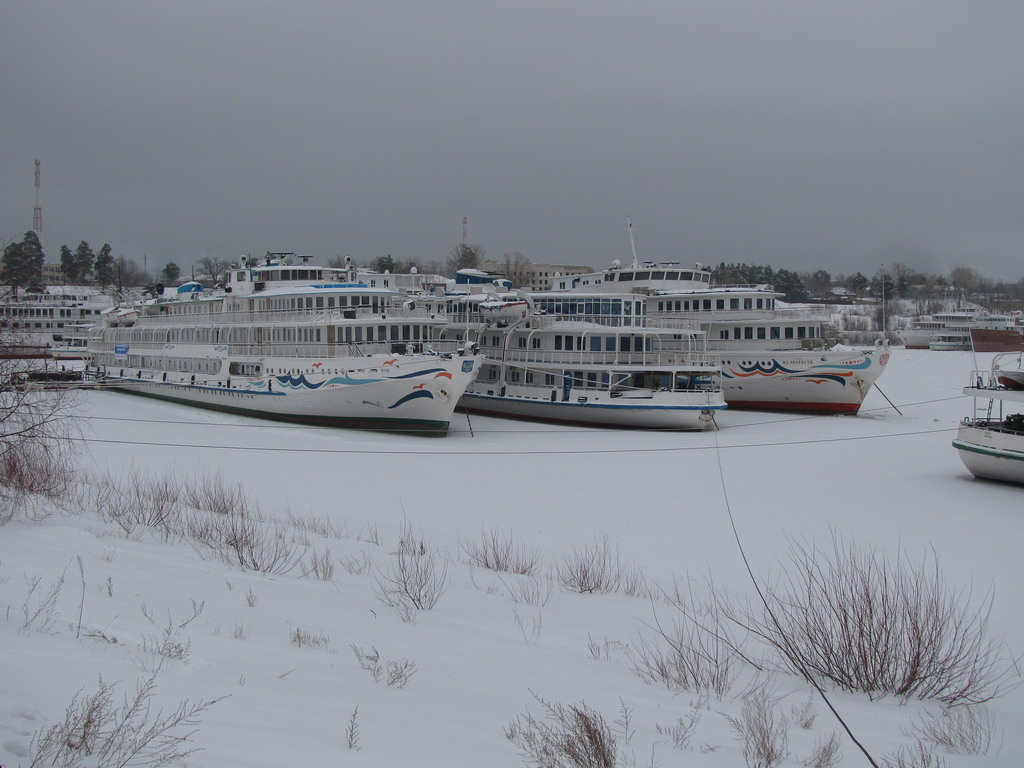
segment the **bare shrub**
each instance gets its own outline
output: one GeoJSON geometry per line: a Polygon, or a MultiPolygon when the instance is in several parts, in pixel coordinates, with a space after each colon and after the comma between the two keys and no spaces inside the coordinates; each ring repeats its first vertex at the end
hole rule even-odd
{"type": "Polygon", "coordinates": [[[814,698],[810,697],[799,704],[794,704],[791,709],[791,713],[795,724],[802,729],[808,729],[812,728],[817,717],[817,713],[813,705],[814,698]]]}
{"type": "Polygon", "coordinates": [[[246,512],[238,512],[221,516],[223,536],[217,549],[227,561],[244,569],[278,575],[287,574],[300,563],[305,550],[291,540],[284,526],[267,524],[246,512]]]}
{"type": "Polygon", "coordinates": [[[800,764],[805,768],[831,768],[839,763],[841,757],[839,740],[835,732],[831,732],[828,736],[819,738],[811,755],[800,764]]]}
{"type": "Polygon", "coordinates": [[[596,660],[611,661],[616,657],[630,653],[630,646],[626,643],[605,638],[601,641],[597,641],[588,635],[588,652],[590,656],[596,660]]]}
{"type": "Polygon", "coordinates": [[[325,548],[323,552],[319,552],[314,548],[307,560],[303,570],[305,576],[313,575],[317,579],[325,581],[329,581],[333,580],[335,572],[335,565],[329,548],[325,548]]]}
{"type": "Polygon", "coordinates": [[[728,722],[742,744],[742,754],[749,768],[772,768],[777,765],[786,757],[788,740],[786,718],[777,714],[775,705],[764,686],[757,686],[743,698],[739,717],[725,716],[728,722]]]}
{"type": "Polygon", "coordinates": [[[382,659],[376,648],[371,646],[368,650],[352,644],[351,648],[361,668],[369,672],[375,682],[384,684],[390,687],[405,687],[417,670],[415,663],[405,658],[397,659],[382,659]]]}
{"type": "Polygon", "coordinates": [[[346,746],[352,750],[357,750],[361,749],[358,745],[359,739],[358,714],[358,704],[354,709],[345,728],[346,740],[346,746]]]}
{"type": "Polygon", "coordinates": [[[617,551],[612,549],[606,536],[595,537],[594,543],[581,547],[575,547],[556,566],[556,574],[559,581],[565,589],[580,593],[608,593],[618,591],[621,585],[622,569],[617,551]]]}
{"type": "Polygon", "coordinates": [[[530,576],[521,578],[499,579],[504,588],[506,596],[514,602],[520,604],[525,604],[537,607],[544,607],[549,603],[554,589],[554,580],[550,575],[544,576],[535,574],[530,576]]]}
{"type": "Polygon", "coordinates": [[[412,526],[406,523],[402,528],[398,550],[394,553],[389,570],[385,573],[378,569],[374,576],[374,588],[379,600],[389,606],[399,608],[404,607],[419,610],[428,610],[434,607],[446,591],[449,583],[447,560],[429,548],[424,540],[417,535],[412,526]]]}
{"type": "Polygon", "coordinates": [[[653,627],[654,637],[640,636],[632,645],[632,661],[635,672],[646,682],[662,684],[674,691],[682,690],[713,693],[720,698],[730,690],[740,666],[739,643],[731,637],[718,599],[701,600],[691,591],[681,592],[677,583],[675,592],[664,596],[677,610],[669,626],[664,625],[655,613],[653,627]]]}
{"type": "Polygon", "coordinates": [[[460,541],[460,547],[471,563],[490,570],[501,571],[529,576],[535,574],[539,569],[541,560],[539,552],[536,548],[527,547],[521,540],[515,538],[511,533],[503,534],[496,528],[481,531],[480,541],[460,541]]]}
{"type": "Polygon", "coordinates": [[[53,499],[63,497],[69,490],[76,478],[71,466],[72,461],[69,452],[54,451],[49,444],[29,443],[20,445],[15,449],[4,451],[0,444],[0,484],[13,491],[15,499],[20,494],[34,494],[53,499]]]}
{"type": "Polygon", "coordinates": [[[296,627],[291,633],[291,643],[297,647],[328,648],[329,636],[321,631],[314,632],[301,629],[296,627]]]}
{"type": "Polygon", "coordinates": [[[344,571],[350,575],[363,575],[371,572],[373,568],[373,560],[367,552],[361,551],[359,555],[347,556],[343,556],[339,562],[344,571]]]}
{"type": "Polygon", "coordinates": [[[912,745],[900,747],[896,752],[883,758],[881,763],[884,768],[946,768],[947,762],[935,753],[934,746],[918,738],[912,745]]]}
{"type": "Polygon", "coordinates": [[[31,632],[50,633],[58,618],[57,605],[65,580],[65,575],[62,571],[61,577],[44,592],[40,587],[42,583],[41,577],[36,577],[31,580],[28,594],[22,607],[23,620],[19,631],[24,633],[31,632]]]}
{"type": "Polygon", "coordinates": [[[990,711],[982,705],[946,708],[936,715],[930,713],[923,718],[917,729],[923,738],[940,746],[949,753],[971,755],[987,754],[992,745],[995,728],[995,721],[990,711]]]}
{"type": "Polygon", "coordinates": [[[166,716],[161,708],[153,714],[152,705],[156,684],[156,673],[138,680],[134,696],[125,696],[123,706],[115,706],[112,699],[117,685],[104,683],[101,677],[96,691],[90,694],[76,693],[66,709],[63,721],[37,732],[32,740],[30,768],[45,766],[73,766],[90,765],[99,768],[122,768],[129,765],[154,768],[169,764],[197,751],[190,743],[197,730],[198,716],[218,700],[192,703],[186,699],[166,716]]]}
{"type": "Polygon", "coordinates": [[[301,516],[289,511],[288,522],[294,527],[315,534],[324,538],[344,539],[349,537],[347,526],[343,524],[336,524],[327,518],[313,515],[301,516]]]}
{"type": "MultiPolygon", "coordinates": [[[[81,394],[69,388],[52,387],[44,388],[27,382],[28,375],[39,365],[39,361],[20,358],[3,351],[26,343],[19,333],[5,324],[0,324],[0,486],[14,493],[14,498],[6,501],[16,503],[18,495],[28,493],[54,498],[64,495],[75,480],[73,466],[77,445],[76,438],[80,436],[79,422],[76,412],[81,402],[81,394]]],[[[0,524],[13,517],[13,508],[5,506],[6,511],[0,513],[0,524]]]]}
{"type": "Polygon", "coordinates": [[[988,622],[992,599],[991,591],[976,602],[970,590],[954,590],[945,585],[934,554],[915,567],[902,551],[893,560],[871,547],[846,546],[835,537],[831,553],[823,553],[811,546],[790,545],[791,570],[765,589],[769,611],[751,611],[737,620],[769,643],[780,655],[786,666],[798,673],[832,681],[843,689],[864,692],[875,699],[891,693],[902,698],[936,699],[948,704],[980,703],[1004,694],[1015,671],[1013,660],[1005,656],[1003,641],[989,637],[988,622]]]}
{"type": "Polygon", "coordinates": [[[505,730],[506,737],[514,743],[527,763],[545,768],[615,768],[619,765],[617,741],[611,729],[602,715],[582,702],[566,706],[545,701],[533,694],[545,712],[545,719],[538,720],[528,713],[520,715],[509,723],[505,730]]]}
{"type": "MultiPolygon", "coordinates": [[[[191,641],[181,637],[180,632],[202,613],[206,602],[196,603],[193,599],[192,604],[193,611],[192,615],[180,621],[173,619],[169,611],[166,624],[160,627],[160,636],[150,636],[143,639],[142,650],[169,659],[181,661],[187,661],[191,652],[191,641]]],[[[152,614],[146,610],[144,603],[142,609],[144,615],[153,624],[157,626],[152,614]]]]}
{"type": "Polygon", "coordinates": [[[240,483],[230,486],[225,483],[220,471],[201,475],[184,484],[183,491],[183,502],[193,510],[209,512],[219,515],[246,514],[251,510],[244,489],[240,483]]]}
{"type": "Polygon", "coordinates": [[[515,609],[513,612],[514,622],[523,636],[525,642],[529,645],[534,645],[538,642],[543,626],[543,619],[542,614],[538,613],[533,617],[529,619],[523,617],[515,609]]]}
{"type": "Polygon", "coordinates": [[[678,718],[675,723],[667,726],[656,724],[656,730],[660,735],[667,736],[673,747],[677,749],[689,749],[691,740],[699,723],[702,718],[702,714],[698,709],[694,708],[686,715],[678,718]]]}

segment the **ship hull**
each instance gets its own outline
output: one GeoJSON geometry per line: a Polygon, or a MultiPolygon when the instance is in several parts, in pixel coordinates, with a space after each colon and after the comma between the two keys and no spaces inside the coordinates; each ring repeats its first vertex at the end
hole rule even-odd
{"type": "Polygon", "coordinates": [[[857,414],[868,392],[888,364],[890,354],[883,347],[867,350],[853,350],[839,352],[833,350],[755,351],[735,351],[711,353],[712,362],[721,366],[726,401],[731,408],[826,413],[857,414]]]}

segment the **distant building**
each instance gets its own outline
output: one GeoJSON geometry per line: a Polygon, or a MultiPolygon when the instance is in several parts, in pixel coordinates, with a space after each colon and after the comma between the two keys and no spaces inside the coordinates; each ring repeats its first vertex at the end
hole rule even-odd
{"type": "Polygon", "coordinates": [[[483,271],[508,278],[519,287],[527,290],[536,291],[550,290],[552,286],[552,281],[555,277],[590,273],[594,271],[594,267],[583,265],[549,264],[527,263],[520,265],[512,265],[516,275],[509,275],[505,274],[507,263],[493,259],[484,259],[478,267],[483,271]]]}
{"type": "Polygon", "coordinates": [[[42,266],[42,277],[44,285],[59,285],[64,284],[65,280],[60,265],[45,263],[42,266]]]}

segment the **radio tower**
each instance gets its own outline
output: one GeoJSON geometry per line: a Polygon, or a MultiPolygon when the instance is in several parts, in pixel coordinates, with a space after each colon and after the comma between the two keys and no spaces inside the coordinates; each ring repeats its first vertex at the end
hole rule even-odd
{"type": "Polygon", "coordinates": [[[41,240],[43,227],[42,222],[42,211],[40,203],[40,160],[36,159],[35,161],[35,204],[33,212],[33,230],[41,240]]]}

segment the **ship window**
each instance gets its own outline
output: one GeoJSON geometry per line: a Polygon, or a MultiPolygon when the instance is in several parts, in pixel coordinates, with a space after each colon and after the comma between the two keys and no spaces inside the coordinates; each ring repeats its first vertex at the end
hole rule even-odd
{"type": "Polygon", "coordinates": [[[749,298],[744,298],[744,309],[752,309],[752,299],[748,297],[749,298]]]}
{"type": "Polygon", "coordinates": [[[797,328],[797,337],[802,339],[806,337],[806,328],[802,326],[798,327],[797,328]]]}
{"type": "Polygon", "coordinates": [[[562,350],[562,337],[559,335],[554,335],[554,346],[555,350],[562,350]]]}
{"type": "Polygon", "coordinates": [[[531,340],[531,347],[534,349],[541,349],[541,341],[540,337],[533,337],[531,340]]]}
{"type": "Polygon", "coordinates": [[[774,326],[770,328],[770,339],[780,339],[780,327],[774,326]]]}
{"type": "Polygon", "coordinates": [[[643,272],[637,272],[635,279],[638,280],[650,280],[650,272],[645,271],[643,272]]]}
{"type": "Polygon", "coordinates": [[[665,279],[670,281],[674,281],[679,279],[679,272],[665,272],[665,279]]]}
{"type": "Polygon", "coordinates": [[[660,271],[655,271],[651,273],[651,280],[665,280],[665,273],[660,271]]]}
{"type": "Polygon", "coordinates": [[[794,331],[793,327],[786,327],[784,333],[785,338],[790,339],[794,338],[794,331]]]}
{"type": "Polygon", "coordinates": [[[680,279],[686,281],[693,280],[693,273],[684,271],[680,273],[680,279]]]}
{"type": "Polygon", "coordinates": [[[730,298],[730,310],[739,310],[740,306],[738,298],[730,298]]]}
{"type": "Polygon", "coordinates": [[[719,338],[722,339],[728,339],[729,337],[729,333],[728,329],[721,329],[719,338]]]}
{"type": "Polygon", "coordinates": [[[764,308],[763,307],[763,298],[758,298],[756,301],[756,305],[758,309],[764,308]]]}
{"type": "Polygon", "coordinates": [[[590,339],[590,351],[595,352],[601,352],[601,337],[591,336],[590,339]]]}
{"type": "Polygon", "coordinates": [[[545,386],[554,386],[555,382],[555,376],[552,374],[544,374],[544,382],[545,386]]]}
{"type": "Polygon", "coordinates": [[[630,351],[630,337],[626,336],[621,336],[619,339],[619,351],[624,352],[630,351]]]}
{"type": "Polygon", "coordinates": [[[757,328],[757,339],[766,339],[766,332],[765,327],[761,326],[757,328]]]}
{"type": "Polygon", "coordinates": [[[721,310],[725,309],[725,303],[724,299],[719,299],[717,300],[716,301],[716,309],[721,310]]]}
{"type": "Polygon", "coordinates": [[[753,327],[744,327],[744,339],[753,339],[753,327]]]}
{"type": "Polygon", "coordinates": [[[527,340],[525,336],[519,336],[517,340],[519,348],[527,348],[527,340]]]}
{"type": "Polygon", "coordinates": [[[634,274],[631,272],[620,272],[618,278],[619,281],[632,281],[634,278],[634,274]]]}

